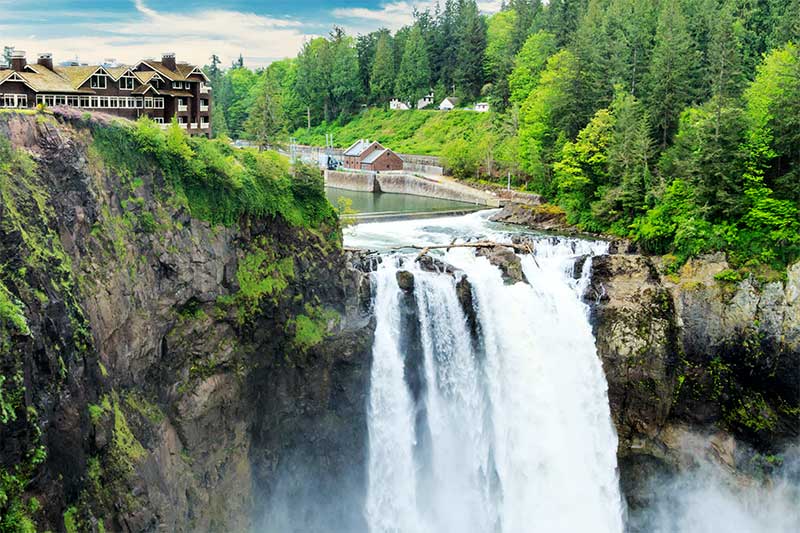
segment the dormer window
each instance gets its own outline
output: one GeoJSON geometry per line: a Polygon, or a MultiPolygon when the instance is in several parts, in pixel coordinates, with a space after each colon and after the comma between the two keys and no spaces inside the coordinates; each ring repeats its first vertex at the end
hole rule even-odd
{"type": "Polygon", "coordinates": [[[174,90],[175,89],[183,89],[183,82],[177,81],[178,82],[173,82],[172,86],[174,90]]]}
{"type": "Polygon", "coordinates": [[[135,76],[127,74],[120,78],[119,83],[119,88],[122,90],[133,90],[135,86],[135,76]]]}
{"type": "Polygon", "coordinates": [[[91,76],[91,80],[90,85],[92,89],[107,89],[107,76],[104,74],[95,74],[91,76]]]}

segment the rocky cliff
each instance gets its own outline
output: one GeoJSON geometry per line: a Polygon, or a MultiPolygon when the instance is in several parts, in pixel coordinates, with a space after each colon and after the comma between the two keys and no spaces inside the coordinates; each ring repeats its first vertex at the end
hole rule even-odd
{"type": "Polygon", "coordinates": [[[707,460],[741,476],[762,476],[781,464],[781,454],[800,434],[800,262],[788,268],[785,279],[766,281],[748,277],[744,279],[730,269],[722,254],[691,259],[678,273],[666,274],[660,258],[626,254],[614,254],[593,259],[593,281],[586,297],[591,306],[597,346],[609,382],[609,398],[620,441],[619,452],[621,482],[632,513],[651,504],[648,485],[654,477],[692,469],[698,462],[707,460]]]}
{"type": "MultiPolygon", "coordinates": [[[[188,143],[167,132],[139,136],[127,126],[105,125],[100,117],[0,114],[0,450],[0,529],[33,524],[40,530],[93,531],[244,531],[258,520],[262,502],[295,493],[312,479],[317,504],[337,507],[343,496],[359,499],[364,485],[353,465],[363,463],[366,425],[365,413],[371,329],[367,312],[369,297],[364,275],[348,266],[335,217],[308,219],[245,213],[226,224],[215,223],[213,209],[246,189],[174,181],[169,174],[184,146],[197,153],[217,149],[226,165],[241,166],[245,177],[256,175],[269,161],[224,152],[224,148],[188,143]],[[128,141],[141,143],[136,167],[121,163],[128,141]],[[145,142],[153,141],[176,150],[159,152],[145,142]]],[[[304,194],[322,194],[321,181],[298,191],[277,176],[255,184],[282,190],[281,207],[304,194]]],[[[358,505],[351,505],[336,518],[343,524],[359,524],[358,505]]]]}

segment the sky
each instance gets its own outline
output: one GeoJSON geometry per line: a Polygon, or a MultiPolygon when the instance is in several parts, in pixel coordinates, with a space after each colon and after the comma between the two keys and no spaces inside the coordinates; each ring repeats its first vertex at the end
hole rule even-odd
{"type": "MultiPolygon", "coordinates": [[[[371,2],[363,0],[280,0],[264,1],[242,0],[230,1],[132,0],[0,0],[0,46],[11,46],[27,52],[28,61],[34,60],[39,52],[52,52],[56,63],[77,58],[82,62],[95,63],[112,58],[122,63],[131,63],[143,58],[158,57],[164,52],[176,52],[178,60],[202,65],[209,63],[211,54],[217,54],[226,65],[242,54],[246,66],[259,67],[278,59],[295,56],[304,42],[316,36],[327,34],[334,25],[342,26],[349,34],[367,33],[382,27],[395,30],[411,22],[414,6],[421,10],[433,6],[434,0],[371,2]]],[[[496,11],[501,0],[483,0],[478,2],[480,9],[488,13],[496,11]]]]}

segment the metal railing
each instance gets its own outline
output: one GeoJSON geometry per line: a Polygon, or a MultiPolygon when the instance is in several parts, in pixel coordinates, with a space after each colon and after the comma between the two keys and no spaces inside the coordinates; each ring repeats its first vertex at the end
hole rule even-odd
{"type": "Polygon", "coordinates": [[[177,108],[179,112],[183,112],[188,111],[188,105],[184,105],[178,104],[177,108]]]}

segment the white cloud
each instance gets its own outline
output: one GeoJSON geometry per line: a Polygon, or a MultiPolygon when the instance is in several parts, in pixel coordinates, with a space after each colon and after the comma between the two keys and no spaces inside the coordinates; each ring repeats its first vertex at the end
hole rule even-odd
{"type": "MultiPolygon", "coordinates": [[[[381,4],[379,8],[336,8],[332,10],[332,15],[338,19],[345,21],[344,27],[351,31],[360,32],[369,32],[384,26],[392,30],[396,30],[413,22],[413,10],[423,11],[429,9],[433,12],[436,0],[425,0],[417,2],[398,1],[381,4]]],[[[477,2],[480,10],[485,13],[494,13],[500,10],[501,0],[486,0],[477,2]]],[[[440,5],[445,3],[441,0],[440,5]]]]}
{"type": "Polygon", "coordinates": [[[85,62],[98,62],[111,56],[120,61],[130,63],[145,57],[158,57],[164,51],[175,52],[179,60],[200,64],[207,64],[212,53],[218,55],[226,64],[242,53],[248,66],[260,66],[276,59],[294,56],[308,37],[303,31],[300,21],[262,16],[258,14],[216,9],[176,14],[160,12],[148,7],[142,0],[135,0],[134,4],[139,15],[117,22],[88,23],[82,26],[82,35],[65,37],[12,38],[15,47],[31,52],[50,51],[57,55],[56,60],[78,57],[85,62]]]}
{"type": "MultiPolygon", "coordinates": [[[[209,62],[211,54],[217,54],[226,65],[243,53],[246,66],[263,66],[274,60],[296,55],[305,41],[315,36],[314,30],[323,31],[318,21],[312,24],[293,19],[273,17],[224,9],[206,9],[176,13],[161,12],[148,6],[144,0],[132,0],[136,12],[112,22],[108,13],[81,23],[71,22],[65,26],[73,32],[78,29],[81,34],[55,37],[27,35],[13,36],[14,25],[1,26],[7,43],[27,52],[30,60],[38,52],[53,52],[56,61],[77,58],[85,62],[98,62],[112,57],[121,62],[132,63],[142,58],[157,57],[164,52],[175,52],[179,60],[202,65],[209,62]]],[[[350,34],[365,33],[384,27],[395,30],[413,21],[413,9],[432,9],[436,0],[410,1],[400,0],[382,4],[377,9],[361,8],[337,8],[323,15],[329,17],[324,26],[340,23],[350,34]]],[[[479,8],[484,12],[490,13],[499,10],[500,0],[478,1],[479,8]]],[[[0,0],[0,6],[7,1],[0,0]]]]}

